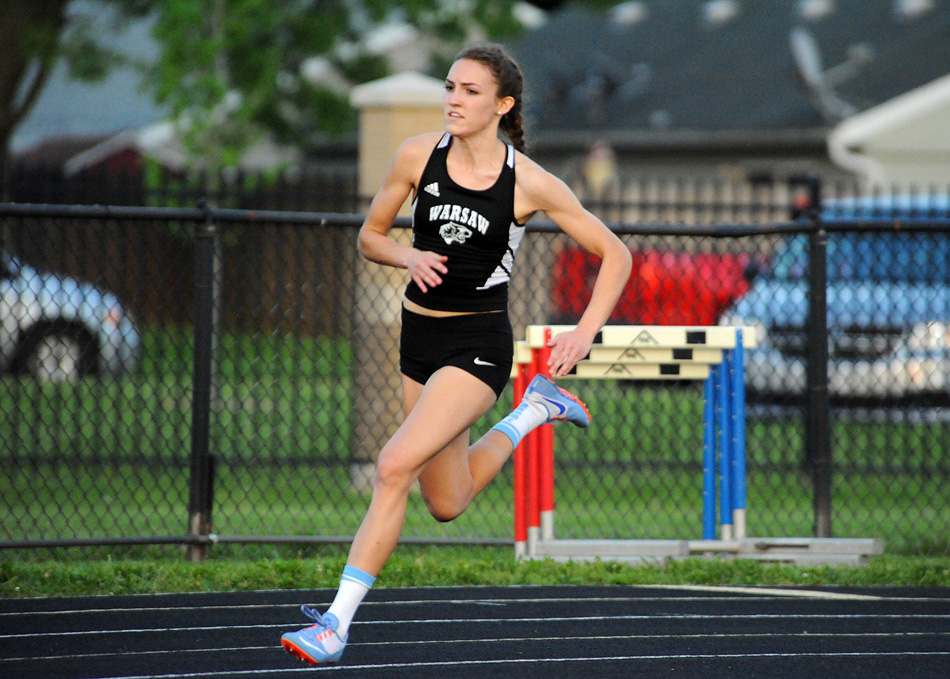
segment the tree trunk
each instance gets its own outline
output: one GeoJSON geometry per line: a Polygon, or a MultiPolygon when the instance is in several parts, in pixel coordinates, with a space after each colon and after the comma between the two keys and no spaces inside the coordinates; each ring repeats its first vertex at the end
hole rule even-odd
{"type": "Polygon", "coordinates": [[[9,160],[9,145],[16,127],[32,106],[45,83],[56,54],[59,36],[66,22],[66,8],[69,0],[4,0],[0,14],[0,43],[4,48],[4,55],[0,62],[0,190],[5,192],[8,186],[9,160]]]}

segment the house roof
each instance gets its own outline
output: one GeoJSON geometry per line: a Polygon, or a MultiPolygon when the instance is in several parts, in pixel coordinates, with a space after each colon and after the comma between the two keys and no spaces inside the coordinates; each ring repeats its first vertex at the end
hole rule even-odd
{"type": "Polygon", "coordinates": [[[918,172],[911,178],[930,182],[947,180],[950,175],[947,170],[950,153],[950,74],[848,118],[835,127],[828,136],[828,148],[831,158],[839,165],[863,175],[871,184],[883,185],[896,179],[895,167],[906,165],[911,157],[918,172]]]}
{"type": "Polygon", "coordinates": [[[879,104],[950,72],[950,2],[939,0],[646,0],[628,2],[605,14],[569,5],[551,14],[548,23],[508,46],[526,74],[526,127],[533,138],[549,143],[556,138],[589,138],[594,133],[615,140],[651,145],[710,144],[778,145],[821,142],[839,119],[879,104]]]}
{"type": "MultiPolygon", "coordinates": [[[[945,120],[950,120],[950,79],[950,74],[902,94],[877,106],[871,108],[845,120],[833,130],[832,137],[841,144],[858,147],[867,143],[872,143],[879,138],[885,143],[903,128],[914,125],[922,118],[940,112],[945,120]]],[[[950,148],[950,130],[940,138],[929,140],[927,144],[950,148]]]]}

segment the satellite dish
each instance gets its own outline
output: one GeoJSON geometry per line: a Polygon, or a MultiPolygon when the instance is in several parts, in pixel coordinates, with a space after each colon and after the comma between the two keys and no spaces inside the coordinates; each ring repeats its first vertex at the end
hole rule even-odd
{"type": "Polygon", "coordinates": [[[806,84],[810,87],[818,86],[823,80],[823,71],[820,53],[817,42],[811,32],[802,27],[794,27],[790,34],[790,42],[792,54],[799,72],[806,84]]]}
{"type": "Polygon", "coordinates": [[[843,100],[835,93],[824,69],[818,44],[811,32],[803,27],[794,27],[790,33],[790,46],[797,69],[814,104],[823,117],[830,122],[837,122],[856,113],[855,107],[843,100]]]}

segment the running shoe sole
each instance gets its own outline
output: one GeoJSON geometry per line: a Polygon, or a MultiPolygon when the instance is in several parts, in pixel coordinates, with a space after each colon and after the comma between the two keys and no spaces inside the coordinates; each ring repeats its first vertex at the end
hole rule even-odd
{"type": "Polygon", "coordinates": [[[323,660],[319,661],[314,659],[298,646],[289,639],[281,638],[281,646],[288,652],[300,660],[312,665],[335,663],[339,661],[339,658],[323,660]]]}

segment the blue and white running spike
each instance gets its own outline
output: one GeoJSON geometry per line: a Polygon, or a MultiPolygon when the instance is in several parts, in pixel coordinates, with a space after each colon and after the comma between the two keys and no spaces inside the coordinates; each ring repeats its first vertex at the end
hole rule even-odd
{"type": "Polygon", "coordinates": [[[339,661],[345,648],[347,637],[341,638],[337,632],[339,622],[335,616],[329,613],[321,615],[315,608],[303,604],[301,611],[316,624],[311,626],[291,633],[285,633],[281,638],[282,647],[297,658],[313,665],[339,661]]]}

